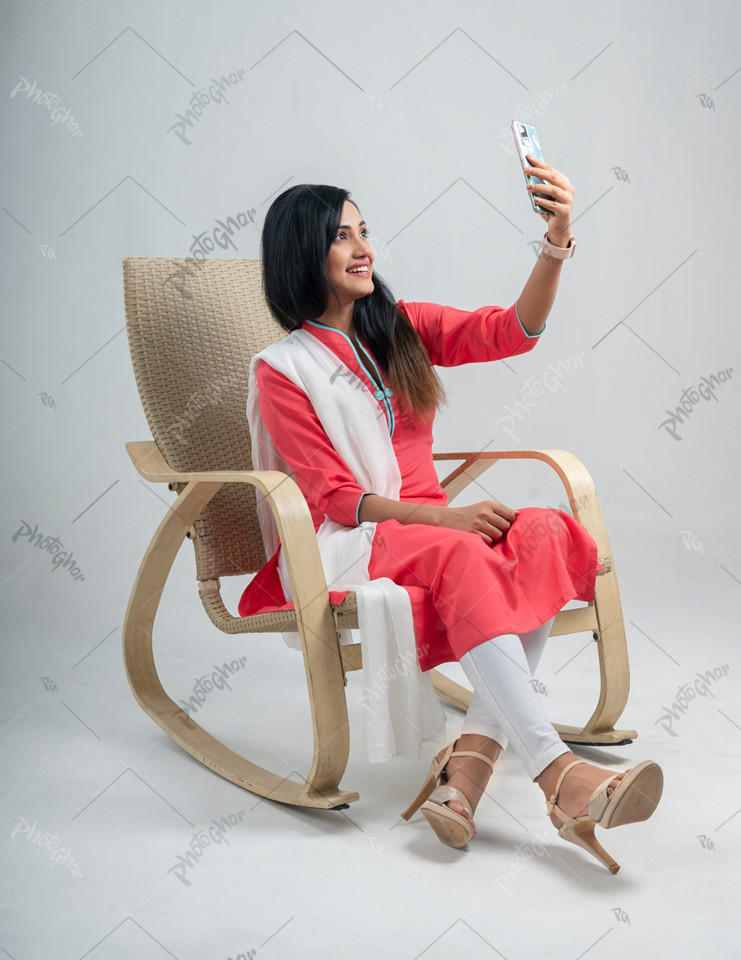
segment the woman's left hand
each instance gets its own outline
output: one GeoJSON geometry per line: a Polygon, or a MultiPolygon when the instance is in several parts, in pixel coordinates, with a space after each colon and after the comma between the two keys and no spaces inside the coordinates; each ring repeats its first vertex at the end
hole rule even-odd
{"type": "Polygon", "coordinates": [[[544,161],[528,154],[526,158],[530,165],[525,167],[525,172],[538,177],[547,182],[540,184],[527,185],[528,193],[544,193],[549,199],[534,198],[536,204],[549,212],[538,214],[548,223],[548,239],[556,245],[566,246],[571,235],[571,213],[574,189],[567,177],[544,161]]]}

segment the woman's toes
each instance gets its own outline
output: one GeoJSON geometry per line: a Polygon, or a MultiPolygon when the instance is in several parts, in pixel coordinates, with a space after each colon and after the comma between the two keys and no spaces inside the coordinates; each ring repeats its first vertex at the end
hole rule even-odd
{"type": "Polygon", "coordinates": [[[607,793],[609,797],[615,789],[616,789],[623,777],[625,772],[621,772],[615,775],[610,783],[607,788],[607,793]]]}
{"type": "Polygon", "coordinates": [[[460,802],[453,800],[451,801],[447,801],[446,804],[452,811],[464,817],[469,823],[473,829],[475,835],[476,828],[473,820],[460,802]]]}

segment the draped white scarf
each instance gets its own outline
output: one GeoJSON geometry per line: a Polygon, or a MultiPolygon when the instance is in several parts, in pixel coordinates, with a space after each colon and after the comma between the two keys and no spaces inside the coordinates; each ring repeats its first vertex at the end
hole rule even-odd
{"type": "MultiPolygon", "coordinates": [[[[422,741],[440,742],[445,736],[445,716],[428,673],[420,670],[411,601],[408,592],[389,578],[369,579],[368,569],[376,523],[367,521],[356,527],[345,526],[325,517],[316,534],[328,590],[352,590],[356,593],[363,666],[363,743],[369,762],[380,762],[395,756],[418,758],[422,741]]],[[[280,470],[295,479],[294,473],[280,455],[260,415],[256,363],[261,358],[297,385],[308,397],[333,446],[364,490],[392,499],[399,499],[401,478],[384,411],[369,389],[345,363],[315,336],[300,328],[254,355],[250,363],[247,411],[251,435],[253,464],[257,470],[280,470]]],[[[257,490],[257,510],[267,557],[272,557],[278,546],[277,524],[263,495],[257,490]]],[[[286,600],[293,601],[282,548],[279,554],[279,573],[286,600]]],[[[284,642],[300,651],[299,633],[283,633],[284,642]]],[[[337,630],[341,645],[354,643],[351,629],[337,630]]]]}

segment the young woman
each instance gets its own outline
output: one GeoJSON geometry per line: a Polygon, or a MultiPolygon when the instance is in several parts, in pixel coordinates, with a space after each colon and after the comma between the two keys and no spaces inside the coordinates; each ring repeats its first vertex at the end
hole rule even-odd
{"type": "MultiPolygon", "coordinates": [[[[398,501],[363,488],[331,442],[306,393],[282,373],[260,359],[256,372],[263,422],[308,502],[316,530],[327,518],[352,528],[368,521],[376,524],[368,565],[369,579],[386,577],[409,590],[413,608],[420,668],[425,671],[445,661],[458,660],[475,691],[459,737],[435,757],[424,787],[403,815],[408,820],[419,806],[442,842],[460,848],[476,834],[473,815],[500,752],[510,740],[531,778],[545,794],[550,818],[562,837],[581,845],[614,872],[619,868],[594,838],[595,822],[607,827],[649,818],[663,790],[661,768],[649,760],[621,773],[576,760],[552,727],[531,681],[556,613],[571,599],[593,600],[598,548],[586,529],[565,511],[527,507],[516,510],[490,499],[465,507],[449,507],[432,460],[432,422],[446,394],[434,367],[495,360],[531,351],[542,333],[556,293],[564,252],[575,244],[570,231],[573,188],[564,174],[531,156],[531,171],[546,182],[537,186],[548,225],[543,248],[518,300],[508,308],[488,306],[469,312],[438,304],[397,302],[374,268],[375,255],[366,223],[348,191],[328,185],[305,184],[292,187],[277,197],[268,210],[262,234],[263,289],[272,314],[287,331],[305,330],[336,355],[338,376],[352,372],[382,408],[402,480],[398,501]],[[536,549],[525,541],[539,527],[536,549]]],[[[278,550],[242,595],[238,611],[242,617],[284,604],[278,550]]]]}

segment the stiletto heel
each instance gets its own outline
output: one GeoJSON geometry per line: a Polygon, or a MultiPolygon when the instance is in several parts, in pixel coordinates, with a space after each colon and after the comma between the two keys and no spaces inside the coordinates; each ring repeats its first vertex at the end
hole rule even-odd
{"type": "Polygon", "coordinates": [[[480,753],[473,751],[454,751],[457,739],[446,747],[445,751],[439,760],[433,758],[425,783],[413,801],[401,815],[406,820],[410,820],[419,807],[441,841],[456,848],[464,846],[473,836],[473,830],[468,820],[445,805],[447,800],[455,800],[461,803],[472,818],[473,811],[467,798],[460,790],[443,783],[446,765],[452,756],[474,756],[486,762],[494,771],[494,761],[480,753]]]}
{"type": "Polygon", "coordinates": [[[566,766],[560,774],[553,794],[546,802],[548,814],[555,813],[561,823],[558,834],[562,838],[578,845],[593,855],[614,874],[620,869],[619,865],[604,849],[594,835],[594,827],[598,823],[607,828],[648,819],[658,805],[663,789],[663,774],[659,765],[652,761],[645,761],[626,772],[610,796],[607,792],[609,784],[615,779],[614,775],[602,782],[594,791],[588,803],[588,814],[574,818],[564,812],[557,804],[561,784],[567,772],[577,764],[587,762],[582,760],[575,760],[566,766]]]}
{"type": "MultiPolygon", "coordinates": [[[[422,804],[429,796],[436,786],[437,780],[437,775],[434,769],[436,761],[433,760],[427,779],[418,794],[408,807],[401,815],[404,819],[408,821],[422,804]]],[[[439,768],[441,769],[444,764],[439,768]]]]}
{"type": "MultiPolygon", "coordinates": [[[[611,857],[598,841],[594,834],[595,823],[589,819],[582,820],[578,819],[571,824],[566,824],[559,829],[559,836],[576,844],[586,850],[593,855],[609,869],[610,873],[614,874],[618,872],[620,868],[619,864],[611,857]]],[[[563,814],[559,813],[559,818],[563,814]]]]}

